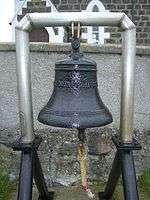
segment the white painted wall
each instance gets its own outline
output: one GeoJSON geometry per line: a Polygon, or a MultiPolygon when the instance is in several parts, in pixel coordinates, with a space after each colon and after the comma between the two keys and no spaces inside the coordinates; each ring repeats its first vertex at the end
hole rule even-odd
{"type": "Polygon", "coordinates": [[[0,42],[11,42],[12,40],[12,28],[9,24],[10,21],[14,14],[14,0],[0,0],[0,21],[1,25],[0,36],[0,42]]]}

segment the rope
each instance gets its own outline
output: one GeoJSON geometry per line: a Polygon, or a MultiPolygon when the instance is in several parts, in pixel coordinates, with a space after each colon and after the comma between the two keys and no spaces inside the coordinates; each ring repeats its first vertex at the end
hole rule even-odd
{"type": "Polygon", "coordinates": [[[94,195],[91,191],[88,186],[87,175],[87,164],[86,151],[85,147],[83,143],[79,143],[78,148],[77,146],[78,156],[78,160],[80,164],[81,178],[81,182],[83,189],[87,194],[87,196],[91,199],[95,198],[94,197],[94,195]]]}

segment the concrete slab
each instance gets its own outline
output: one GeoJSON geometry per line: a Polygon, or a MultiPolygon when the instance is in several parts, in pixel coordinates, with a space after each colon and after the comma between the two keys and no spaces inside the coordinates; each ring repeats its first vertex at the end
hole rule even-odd
{"type": "MultiPolygon", "coordinates": [[[[74,186],[72,187],[59,187],[50,189],[50,191],[54,192],[54,200],[87,200],[91,198],[88,198],[87,194],[83,191],[81,187],[74,186]]],[[[34,189],[33,194],[33,200],[38,200],[38,193],[36,189],[34,189]]],[[[95,195],[94,199],[92,200],[98,200],[98,191],[97,189],[93,189],[92,191],[95,195]]],[[[16,200],[17,198],[16,194],[15,193],[11,199],[12,200],[16,200]]]]}
{"type": "MultiPolygon", "coordinates": [[[[72,187],[58,187],[54,189],[49,190],[54,192],[54,200],[80,200],[78,199],[83,200],[87,200],[91,198],[88,198],[87,194],[83,191],[81,187],[77,187],[76,186],[72,187]]],[[[92,200],[98,200],[98,191],[95,190],[97,189],[93,189],[92,191],[95,195],[95,198],[92,200]]],[[[34,192],[34,196],[33,200],[37,200],[38,198],[37,192],[35,190],[34,192]]]]}

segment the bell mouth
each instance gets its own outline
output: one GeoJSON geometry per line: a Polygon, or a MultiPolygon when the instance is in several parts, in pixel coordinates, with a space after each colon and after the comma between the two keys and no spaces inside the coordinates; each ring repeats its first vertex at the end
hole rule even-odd
{"type": "Polygon", "coordinates": [[[111,113],[107,110],[109,109],[104,109],[97,111],[78,111],[80,112],[74,111],[66,111],[62,112],[49,110],[49,111],[44,109],[40,112],[38,117],[38,121],[46,125],[57,127],[66,128],[79,128],[77,129],[99,127],[107,125],[113,122],[113,119],[111,113]]]}

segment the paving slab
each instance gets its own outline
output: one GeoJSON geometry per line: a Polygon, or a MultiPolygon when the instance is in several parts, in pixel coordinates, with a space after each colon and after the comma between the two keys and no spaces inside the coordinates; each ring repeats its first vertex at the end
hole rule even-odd
{"type": "MultiPolygon", "coordinates": [[[[62,187],[52,188],[48,191],[52,192],[50,191],[54,192],[54,200],[87,200],[91,198],[88,198],[87,194],[83,191],[81,187],[74,186],[72,187],[62,187]]],[[[36,189],[34,189],[33,194],[33,200],[38,200],[38,193],[36,189]]],[[[98,197],[98,193],[97,189],[93,189],[92,191],[95,195],[96,196],[92,199],[95,200],[99,200],[98,197]]],[[[17,198],[16,194],[14,194],[11,200],[16,200],[17,198]]]]}
{"type": "MultiPolygon", "coordinates": [[[[49,190],[54,192],[54,200],[87,200],[91,198],[88,198],[88,197],[86,193],[85,193],[81,187],[77,187],[76,186],[72,187],[60,187],[49,190]]],[[[98,200],[98,192],[94,189],[91,191],[95,194],[95,198],[92,199],[94,200],[98,200]]],[[[37,200],[37,194],[35,190],[34,195],[34,196],[33,200],[37,200]]]]}
{"type": "MultiPolygon", "coordinates": [[[[88,198],[88,197],[85,193],[80,186],[62,187],[58,187],[50,188],[49,191],[52,192],[50,191],[54,192],[54,199],[52,200],[100,200],[98,197],[98,192],[103,190],[105,186],[105,184],[101,184],[103,185],[96,186],[92,186],[92,191],[95,195],[96,196],[92,199],[88,198]]],[[[118,185],[116,189],[116,191],[114,196],[112,200],[123,200],[123,189],[121,185],[118,185]]],[[[142,188],[139,188],[140,200],[150,200],[149,195],[150,193],[142,190],[142,188]]],[[[38,196],[39,196],[37,191],[34,187],[33,189],[33,196],[32,200],[38,200],[38,196]]],[[[17,200],[17,195],[15,192],[14,194],[10,200],[17,200]]]]}

